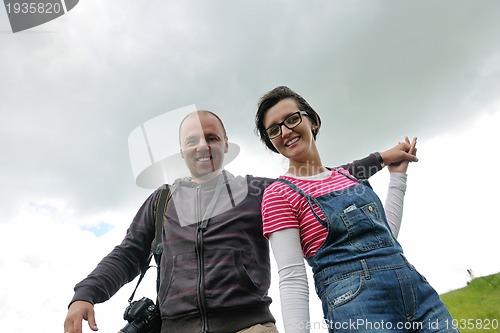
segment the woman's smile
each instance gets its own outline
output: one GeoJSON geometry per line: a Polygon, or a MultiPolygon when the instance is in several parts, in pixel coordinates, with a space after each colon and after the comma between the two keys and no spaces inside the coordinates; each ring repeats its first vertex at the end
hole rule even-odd
{"type": "Polygon", "coordinates": [[[299,136],[297,137],[296,137],[290,140],[286,141],[285,140],[284,146],[286,147],[290,147],[296,143],[300,138],[300,136],[299,136]]]}

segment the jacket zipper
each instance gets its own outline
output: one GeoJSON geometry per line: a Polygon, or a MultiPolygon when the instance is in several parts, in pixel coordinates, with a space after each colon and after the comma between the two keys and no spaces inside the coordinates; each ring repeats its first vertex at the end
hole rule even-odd
{"type": "Polygon", "coordinates": [[[204,228],[202,227],[203,221],[203,215],[201,211],[200,196],[199,197],[200,189],[200,185],[197,189],[196,204],[197,202],[197,216],[199,221],[200,221],[196,229],[196,244],[195,246],[197,258],[198,271],[197,282],[197,295],[198,307],[200,312],[202,323],[202,328],[201,333],[208,332],[208,322],[206,301],[204,279],[205,281],[204,270],[204,257],[203,234],[204,228]]]}

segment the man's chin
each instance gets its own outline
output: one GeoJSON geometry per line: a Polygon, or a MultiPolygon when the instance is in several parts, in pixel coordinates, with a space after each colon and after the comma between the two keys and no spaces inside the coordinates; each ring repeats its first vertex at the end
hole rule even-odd
{"type": "Polygon", "coordinates": [[[221,174],[222,168],[215,170],[207,170],[203,172],[197,172],[197,175],[192,177],[192,178],[197,180],[198,183],[205,183],[211,180],[221,174]]]}

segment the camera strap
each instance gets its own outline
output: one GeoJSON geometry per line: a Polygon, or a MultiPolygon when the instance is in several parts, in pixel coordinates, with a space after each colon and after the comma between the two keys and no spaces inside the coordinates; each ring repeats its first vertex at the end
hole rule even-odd
{"type": "Polygon", "coordinates": [[[141,269],[141,273],[136,286],[132,294],[128,300],[129,303],[131,303],[134,297],[138,287],[148,269],[151,267],[150,262],[154,255],[157,266],[157,276],[156,287],[157,293],[159,288],[160,266],[160,261],[163,248],[162,243],[163,219],[170,196],[170,189],[168,185],[164,184],[160,189],[160,196],[158,201],[156,205],[155,214],[155,237],[152,244],[152,248],[149,256],[147,260],[141,269]]]}

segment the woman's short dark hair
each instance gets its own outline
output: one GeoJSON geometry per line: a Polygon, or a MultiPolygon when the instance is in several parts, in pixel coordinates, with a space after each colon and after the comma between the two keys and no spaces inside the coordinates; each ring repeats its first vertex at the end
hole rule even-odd
{"type": "Polygon", "coordinates": [[[310,120],[314,126],[313,135],[314,141],[321,126],[321,119],[314,109],[310,106],[304,98],[286,86],[278,86],[261,97],[258,103],[258,107],[255,119],[256,131],[259,136],[261,141],[272,151],[278,153],[278,152],[266,134],[263,122],[266,112],[277,104],[282,100],[289,98],[291,98],[296,101],[300,111],[306,111],[310,120]]]}

